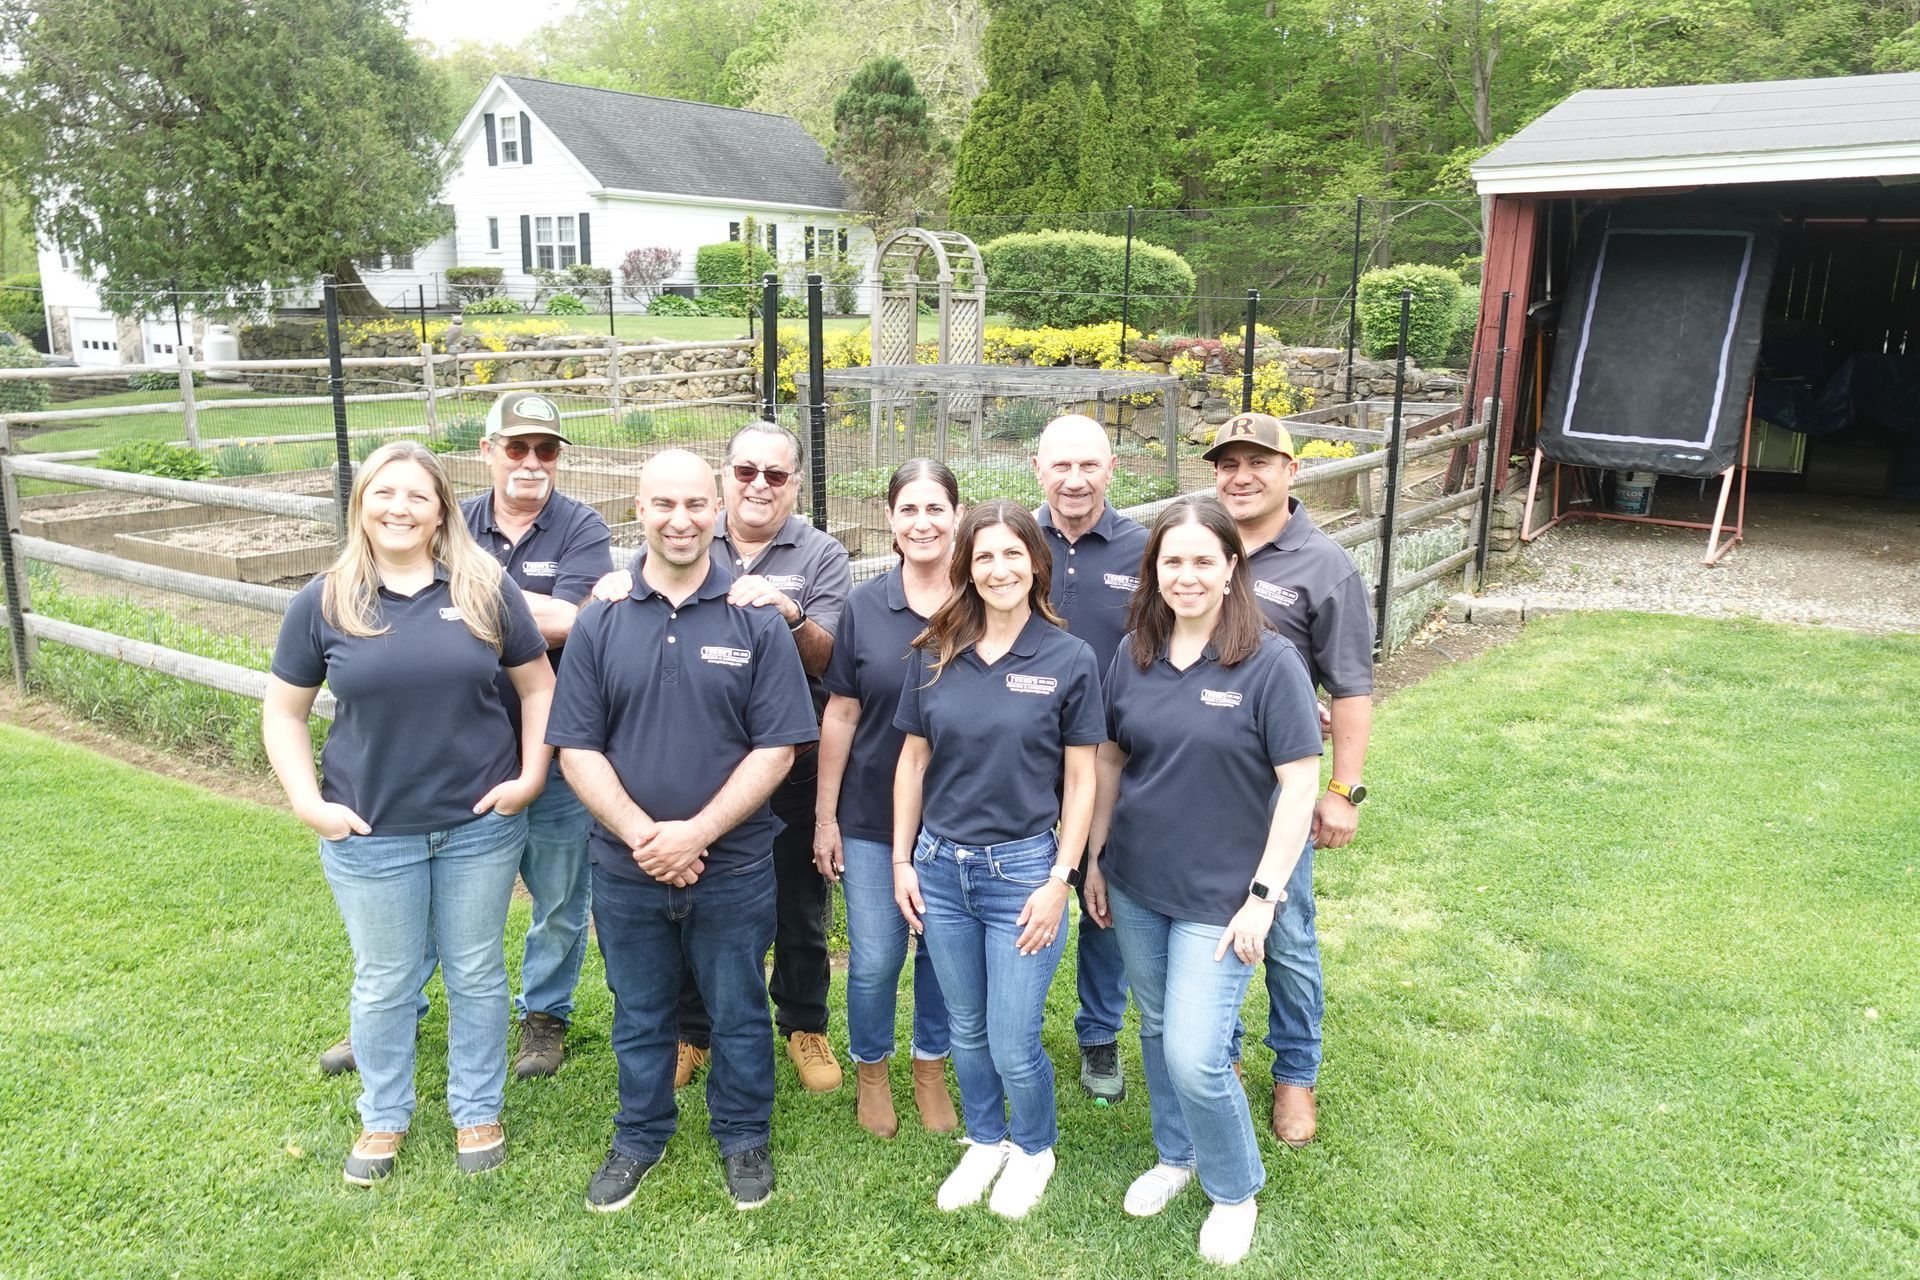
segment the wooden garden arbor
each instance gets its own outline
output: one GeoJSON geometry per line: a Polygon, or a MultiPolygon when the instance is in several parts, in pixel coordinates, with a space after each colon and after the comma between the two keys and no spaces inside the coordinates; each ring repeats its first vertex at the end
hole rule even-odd
{"type": "Polygon", "coordinates": [[[974,242],[962,233],[914,227],[896,231],[879,243],[874,258],[870,361],[873,366],[915,364],[922,290],[932,289],[938,322],[937,363],[977,364],[983,361],[986,306],[986,276],[980,252],[974,242]]]}

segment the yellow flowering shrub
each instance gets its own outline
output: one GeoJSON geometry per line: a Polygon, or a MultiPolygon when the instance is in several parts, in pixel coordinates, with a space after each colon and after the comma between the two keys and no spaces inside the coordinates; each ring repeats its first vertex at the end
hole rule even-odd
{"type": "MultiPolygon", "coordinates": [[[[1295,387],[1287,378],[1284,363],[1275,360],[1254,368],[1252,411],[1283,417],[1312,408],[1314,397],[1311,389],[1295,387]]],[[[1238,404],[1241,394],[1242,382],[1239,376],[1221,376],[1213,379],[1213,394],[1238,404]]]]}
{"type": "Polygon", "coordinates": [[[1357,446],[1351,442],[1335,442],[1320,440],[1310,440],[1299,448],[1296,456],[1300,459],[1327,459],[1348,458],[1357,456],[1357,446]]]}

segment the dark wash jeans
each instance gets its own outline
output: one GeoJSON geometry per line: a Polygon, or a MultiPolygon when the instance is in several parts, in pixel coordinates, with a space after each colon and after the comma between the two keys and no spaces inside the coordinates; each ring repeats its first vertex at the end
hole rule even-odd
{"type": "Polygon", "coordinates": [[[593,867],[592,912],[614,1002],[611,1042],[616,1055],[620,1107],[615,1119],[614,1151],[646,1161],[662,1156],[678,1122],[674,1086],[678,1038],[676,1008],[683,975],[690,975],[713,1015],[713,1058],[706,1085],[711,1132],[724,1157],[768,1143],[774,1091],[773,1045],[763,966],[774,932],[774,875],[770,857],[743,868],[708,872],[687,889],[611,875],[597,864],[593,867]]]}
{"type": "MultiPolygon", "coordinates": [[[[792,772],[771,797],[772,813],[786,825],[773,842],[773,868],[776,884],[777,912],[771,976],[766,986],[774,1004],[777,1029],[782,1038],[797,1031],[826,1032],[828,1024],[828,998],[831,979],[827,939],[832,913],[832,886],[818,872],[811,854],[816,811],[817,753],[809,751],[797,758],[792,772]]],[[[683,982],[679,1007],[679,1039],[702,1048],[710,1046],[712,1020],[690,978],[683,982]]]]}

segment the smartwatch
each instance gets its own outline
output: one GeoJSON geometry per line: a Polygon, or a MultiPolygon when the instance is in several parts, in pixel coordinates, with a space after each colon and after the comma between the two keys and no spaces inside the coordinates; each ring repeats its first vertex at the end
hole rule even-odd
{"type": "Polygon", "coordinates": [[[792,621],[787,624],[791,633],[796,633],[804,626],[808,619],[804,608],[799,608],[798,616],[792,621]]]}
{"type": "Polygon", "coordinates": [[[1335,779],[1329,781],[1327,789],[1334,794],[1341,796],[1357,807],[1367,799],[1368,788],[1362,783],[1347,784],[1335,779]]]}
{"type": "Polygon", "coordinates": [[[1082,886],[1084,879],[1084,870],[1080,867],[1066,867],[1056,864],[1050,870],[1050,877],[1063,883],[1072,888],[1077,889],[1082,886]]]}
{"type": "Polygon", "coordinates": [[[1287,901],[1287,895],[1284,887],[1271,887],[1256,879],[1250,884],[1249,896],[1276,906],[1287,901]]]}

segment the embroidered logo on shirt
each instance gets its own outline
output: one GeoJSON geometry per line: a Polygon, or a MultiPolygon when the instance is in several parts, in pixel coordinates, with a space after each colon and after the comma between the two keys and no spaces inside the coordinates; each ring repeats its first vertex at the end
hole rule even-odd
{"type": "Polygon", "coordinates": [[[1057,678],[1011,673],[1005,677],[1006,686],[1010,692],[1049,696],[1056,690],[1058,682],[1057,678]]]}
{"type": "Polygon", "coordinates": [[[1202,704],[1209,707],[1228,708],[1238,707],[1243,699],[1243,693],[1236,691],[1222,691],[1204,688],[1201,692],[1202,704]]]}
{"type": "Polygon", "coordinates": [[[703,661],[713,664],[735,667],[741,667],[749,665],[751,658],[750,650],[734,648],[726,646],[702,646],[700,656],[703,661]]]}
{"type": "Polygon", "coordinates": [[[458,607],[451,606],[440,608],[439,613],[440,619],[448,621],[464,621],[464,616],[458,607]]]}
{"type": "Polygon", "coordinates": [[[557,576],[559,565],[556,561],[527,561],[522,564],[522,572],[531,577],[553,577],[557,576]]]}
{"type": "Polygon", "coordinates": [[[803,575],[765,575],[765,580],[777,590],[790,595],[804,590],[808,579],[803,575]]]}
{"type": "Polygon", "coordinates": [[[1298,592],[1292,589],[1264,581],[1256,580],[1253,585],[1255,595],[1262,599],[1286,606],[1294,604],[1299,598],[1298,592]]]}
{"type": "Polygon", "coordinates": [[[1138,589],[1140,581],[1138,577],[1121,574],[1107,573],[1103,578],[1105,586],[1111,589],[1128,592],[1133,592],[1138,589]]]}

